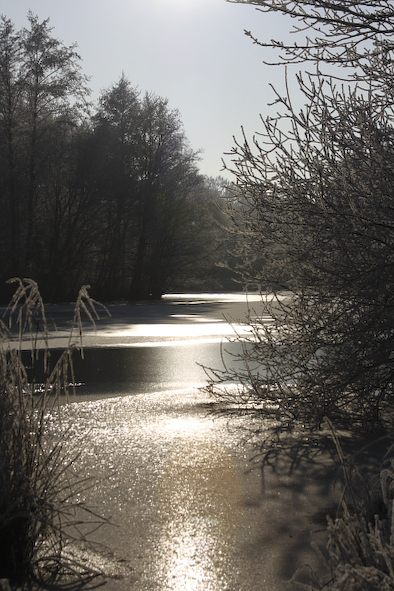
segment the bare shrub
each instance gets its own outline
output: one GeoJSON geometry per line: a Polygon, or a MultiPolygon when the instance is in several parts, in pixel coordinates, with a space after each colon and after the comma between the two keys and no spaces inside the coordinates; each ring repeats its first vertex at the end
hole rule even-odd
{"type": "MultiPolygon", "coordinates": [[[[228,0],[257,7],[258,11],[279,13],[293,19],[294,43],[283,40],[259,40],[250,32],[246,32],[256,44],[278,51],[280,63],[312,64],[316,67],[297,74],[298,92],[290,93],[288,75],[283,93],[274,90],[275,113],[262,121],[262,130],[250,140],[244,135],[234,145],[227,168],[234,173],[234,201],[229,210],[232,226],[231,244],[236,246],[233,255],[240,261],[245,284],[273,294],[261,316],[253,314],[246,320],[251,335],[237,337],[243,348],[235,370],[214,371],[207,389],[216,396],[221,410],[255,417],[261,448],[266,457],[305,442],[314,441],[327,416],[335,427],[378,434],[394,427],[394,362],[393,351],[394,325],[394,171],[393,50],[394,13],[392,3],[385,0],[330,2],[314,0],[228,0]],[[288,291],[288,299],[282,303],[281,291],[288,291]],[[228,382],[238,383],[236,391],[228,382]]],[[[392,466],[388,457],[389,468],[383,466],[380,490],[385,513],[375,519],[365,504],[342,502],[342,512],[329,526],[332,579],[324,589],[393,589],[392,466]]],[[[354,490],[348,482],[347,492],[354,490]]]]}
{"type": "Polygon", "coordinates": [[[86,287],[82,288],[75,309],[74,321],[70,333],[69,345],[52,369],[50,365],[48,334],[44,305],[36,283],[31,280],[16,280],[17,288],[6,315],[8,322],[0,321],[0,577],[9,579],[15,585],[35,580],[42,584],[54,583],[63,576],[84,579],[89,578],[94,574],[64,552],[64,546],[85,536],[81,529],[83,521],[90,521],[93,527],[105,521],[96,516],[76,500],[77,493],[88,484],[74,469],[77,450],[72,451],[72,442],[66,440],[66,435],[55,440],[48,433],[49,411],[58,404],[62,393],[68,394],[69,384],[73,382],[72,361],[73,341],[77,338],[81,349],[82,313],[92,320],[96,315],[95,303],[89,296],[86,287]],[[23,353],[26,346],[29,350],[29,364],[34,370],[39,363],[46,378],[44,383],[37,383],[31,378],[23,353]],[[43,348],[39,356],[39,345],[43,348]]]}
{"type": "Polygon", "coordinates": [[[353,455],[346,457],[336,431],[331,423],[327,421],[328,427],[337,450],[342,482],[342,497],[337,509],[336,516],[327,515],[327,553],[326,557],[316,548],[329,575],[325,577],[305,565],[295,573],[291,583],[304,590],[351,591],[392,591],[394,587],[394,522],[393,517],[394,489],[394,446],[389,443],[391,438],[384,437],[363,448],[353,455]],[[377,470],[372,470],[367,476],[367,467],[363,462],[376,455],[377,448],[388,447],[388,451],[383,456],[377,470]],[[301,582],[301,575],[307,574],[310,581],[309,585],[301,582]]]}

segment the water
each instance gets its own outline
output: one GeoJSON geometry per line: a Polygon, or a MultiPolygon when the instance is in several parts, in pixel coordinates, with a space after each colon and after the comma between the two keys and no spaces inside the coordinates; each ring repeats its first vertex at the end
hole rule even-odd
{"type": "MultiPolygon", "coordinates": [[[[74,354],[74,363],[75,377],[78,384],[76,391],[78,396],[134,395],[138,393],[204,386],[207,381],[207,375],[203,367],[222,369],[223,365],[222,355],[230,367],[236,365],[234,355],[241,352],[241,345],[237,343],[225,343],[222,348],[219,343],[204,342],[198,341],[191,344],[187,340],[180,343],[154,343],[130,347],[105,347],[85,348],[83,358],[78,354],[74,354]]],[[[53,361],[58,357],[52,352],[53,361]]]]}
{"type": "Polygon", "coordinates": [[[79,498],[107,517],[111,516],[116,528],[107,528],[98,536],[119,559],[124,559],[130,570],[122,581],[111,580],[108,585],[109,590],[122,589],[184,591],[252,590],[262,588],[264,580],[270,590],[276,589],[273,568],[264,560],[265,550],[260,542],[263,531],[259,506],[261,501],[260,474],[246,474],[247,452],[238,447],[238,436],[229,434],[225,420],[212,420],[203,404],[208,401],[198,392],[188,389],[83,402],[62,407],[62,424],[77,449],[82,453],[76,467],[86,476],[99,483],[79,498]]]}
{"type": "MultiPolygon", "coordinates": [[[[240,316],[247,311],[245,296],[238,294],[191,296],[167,297],[164,303],[148,306],[112,306],[111,316],[96,331],[90,328],[85,331],[85,360],[76,362],[77,379],[81,381],[76,402],[61,407],[62,422],[60,427],[55,411],[53,418],[54,434],[66,429],[68,445],[80,454],[74,468],[86,477],[93,479],[94,485],[78,497],[117,525],[95,533],[96,540],[105,544],[106,550],[91,555],[90,559],[103,567],[107,575],[122,574],[123,578],[110,578],[105,588],[109,591],[269,591],[283,589],[283,579],[291,576],[293,563],[306,546],[291,534],[297,512],[288,518],[285,529],[281,518],[282,511],[288,512],[293,502],[287,480],[264,486],[260,470],[249,471],[251,449],[240,446],[242,420],[229,424],[226,417],[213,418],[209,411],[211,400],[198,387],[205,384],[205,374],[197,362],[210,367],[220,367],[222,343],[233,354],[240,345],[226,340],[233,332],[222,313],[237,318],[237,331],[248,331],[240,316]]],[[[62,308],[52,307],[49,311],[58,325],[68,326],[62,308]]],[[[65,331],[60,327],[51,342],[55,347],[65,340],[65,331]]]]}
{"type": "MultiPolygon", "coordinates": [[[[110,316],[100,309],[101,317],[94,326],[88,320],[84,323],[83,346],[83,360],[78,353],[74,355],[75,379],[79,383],[77,395],[99,396],[148,392],[202,386],[208,381],[204,368],[224,369],[223,363],[232,368],[237,366],[236,355],[241,353],[242,345],[236,340],[236,334],[243,335],[251,331],[245,323],[245,315],[252,309],[261,307],[260,298],[256,293],[247,297],[239,294],[188,294],[168,295],[159,303],[140,305],[108,305],[110,316]]],[[[56,361],[69,342],[71,306],[47,306],[48,325],[51,330],[49,342],[52,352],[52,363],[56,361]]],[[[74,331],[73,343],[79,345],[78,331],[74,331]]],[[[39,382],[44,378],[37,371],[34,378],[39,382]]],[[[27,349],[30,344],[27,338],[24,345],[27,349]]]]}

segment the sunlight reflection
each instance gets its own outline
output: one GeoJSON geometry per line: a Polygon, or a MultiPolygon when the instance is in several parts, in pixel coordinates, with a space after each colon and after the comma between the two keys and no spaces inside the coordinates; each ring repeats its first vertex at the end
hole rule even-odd
{"type": "Polygon", "coordinates": [[[165,584],[164,589],[176,591],[217,591],[222,589],[223,579],[216,571],[213,558],[216,539],[210,533],[208,524],[201,520],[190,520],[179,527],[173,522],[166,532],[166,543],[162,548],[166,557],[170,559],[164,568],[163,577],[165,584]]]}
{"type": "MultiPolygon", "coordinates": [[[[172,319],[173,318],[179,318],[184,319],[191,320],[194,322],[204,322],[204,323],[208,322],[212,323],[212,319],[204,317],[197,316],[196,314],[171,314],[172,319]]],[[[225,322],[225,320],[223,319],[218,319],[214,321],[216,322],[215,323],[221,322],[225,322]]]]}
{"type": "Polygon", "coordinates": [[[161,297],[165,300],[192,300],[188,303],[194,303],[198,304],[204,301],[231,302],[250,302],[271,301],[276,298],[280,300],[287,299],[290,295],[286,292],[274,295],[272,294],[262,294],[258,292],[253,292],[247,293],[241,292],[219,293],[211,292],[213,293],[206,292],[208,293],[175,293],[165,294],[161,297]]]}
{"type": "MultiPolygon", "coordinates": [[[[176,337],[180,338],[189,337],[220,336],[229,336],[235,334],[233,327],[225,322],[219,321],[215,322],[203,320],[200,320],[194,324],[181,324],[169,323],[145,324],[115,325],[108,329],[101,331],[101,335],[140,337],[176,337]]],[[[243,326],[237,325],[237,329],[243,330],[243,326]]]]}
{"type": "Polygon", "coordinates": [[[200,417],[195,418],[191,417],[176,417],[174,418],[170,418],[167,420],[160,423],[158,429],[161,433],[168,432],[173,436],[178,434],[182,435],[188,433],[193,436],[197,433],[201,434],[205,430],[210,427],[210,423],[202,422],[200,417]]]}
{"type": "Polygon", "coordinates": [[[236,541],[243,522],[243,492],[239,473],[233,458],[218,445],[212,442],[208,443],[203,439],[190,449],[186,444],[170,458],[161,481],[160,494],[160,510],[162,514],[163,524],[160,540],[160,571],[165,583],[163,588],[173,591],[220,591],[226,587],[228,567],[227,561],[232,561],[230,540],[236,541]],[[226,550],[223,546],[226,539],[226,550]]]}

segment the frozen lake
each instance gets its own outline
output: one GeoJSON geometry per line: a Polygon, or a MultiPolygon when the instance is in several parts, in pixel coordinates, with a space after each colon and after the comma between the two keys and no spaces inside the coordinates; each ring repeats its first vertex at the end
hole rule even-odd
{"type": "MultiPolygon", "coordinates": [[[[81,384],[77,389],[77,393],[92,396],[127,394],[185,388],[194,388],[204,385],[206,377],[203,367],[223,368],[222,354],[227,364],[234,365],[233,355],[241,351],[241,344],[234,342],[235,329],[239,335],[248,334],[249,328],[244,324],[246,314],[261,314],[261,299],[259,294],[228,293],[224,294],[178,294],[166,295],[161,302],[140,304],[117,304],[107,305],[110,316],[103,310],[98,308],[101,317],[94,328],[90,322],[85,322],[83,339],[84,360],[75,355],[76,381],[81,384]]],[[[53,350],[53,357],[66,346],[72,317],[72,306],[47,306],[48,325],[51,329],[50,346],[53,350]]]]}
{"type": "MultiPolygon", "coordinates": [[[[61,428],[54,413],[54,434],[66,429],[69,446],[80,454],[75,466],[84,476],[93,478],[96,484],[79,498],[101,514],[111,518],[116,527],[106,527],[94,535],[106,548],[85,557],[105,570],[109,578],[104,588],[110,591],[282,591],[284,583],[301,563],[312,560],[309,533],[310,525],[305,519],[305,512],[311,509],[311,498],[327,495],[325,485],[303,473],[290,479],[284,469],[264,480],[259,469],[250,471],[250,448],[238,446],[242,433],[225,417],[213,419],[207,410],[211,400],[197,388],[205,384],[205,375],[198,363],[211,367],[221,366],[221,346],[229,351],[229,363],[240,344],[230,342],[234,331],[227,320],[232,319],[240,335],[248,330],[243,321],[247,312],[260,314],[259,295],[229,294],[168,295],[159,304],[108,305],[111,316],[100,319],[95,330],[87,323],[84,332],[85,360],[76,362],[77,380],[81,382],[75,402],[61,407],[62,419],[61,428]]],[[[48,306],[48,319],[58,326],[50,341],[54,355],[65,344],[71,310],[69,306],[48,306]]]]}

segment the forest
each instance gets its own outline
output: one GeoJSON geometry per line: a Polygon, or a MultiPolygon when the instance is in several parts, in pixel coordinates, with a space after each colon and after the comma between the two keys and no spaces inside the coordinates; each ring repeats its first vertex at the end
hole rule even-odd
{"type": "Polygon", "coordinates": [[[29,12],[29,27],[18,31],[10,20],[3,16],[0,25],[0,300],[8,303],[10,294],[6,281],[12,277],[29,277],[37,281],[45,300],[54,302],[74,300],[81,285],[89,283],[93,296],[105,301],[117,299],[132,300],[159,298],[167,290],[219,287],[217,265],[222,262],[221,227],[224,218],[216,202],[224,198],[224,180],[203,177],[198,168],[199,155],[189,146],[179,112],[171,108],[168,99],[134,88],[124,73],[111,87],[102,91],[97,103],[89,102],[88,77],[82,72],[81,59],[74,46],[67,47],[53,36],[48,19],[41,22],[29,12]]]}

